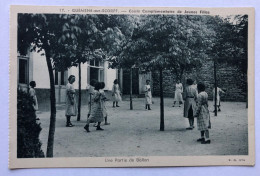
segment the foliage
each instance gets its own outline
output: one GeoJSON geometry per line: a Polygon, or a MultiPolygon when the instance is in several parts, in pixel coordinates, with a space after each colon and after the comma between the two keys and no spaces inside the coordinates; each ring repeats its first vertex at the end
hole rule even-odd
{"type": "Polygon", "coordinates": [[[220,63],[224,62],[229,64],[236,65],[240,68],[243,73],[247,74],[247,60],[248,58],[247,53],[248,31],[248,15],[237,15],[235,16],[231,16],[224,18],[217,16],[207,22],[207,27],[214,31],[214,35],[209,35],[210,39],[207,43],[208,47],[207,49],[207,53],[211,58],[216,59],[220,63]]]}
{"type": "Polygon", "coordinates": [[[47,157],[53,157],[53,149],[55,128],[56,116],[56,108],[55,91],[53,69],[57,68],[59,69],[72,67],[75,62],[75,57],[67,57],[71,53],[67,52],[67,46],[72,46],[76,39],[75,34],[80,33],[81,29],[77,25],[77,21],[79,20],[79,16],[75,15],[57,14],[18,14],[18,51],[22,55],[27,54],[28,48],[32,51],[42,52],[42,55],[45,55],[48,68],[49,75],[50,81],[50,101],[51,103],[50,124],[48,140],[47,149],[47,157]],[[65,52],[66,56],[65,58],[63,53],[65,52]],[[69,40],[65,40],[68,38],[69,40]]]}
{"type": "Polygon", "coordinates": [[[178,74],[185,69],[199,65],[201,59],[207,56],[201,52],[204,46],[203,40],[204,28],[205,25],[199,16],[179,16],[157,15],[144,15],[142,16],[133,18],[136,22],[132,35],[127,42],[122,48],[122,52],[114,58],[113,64],[122,68],[130,68],[134,65],[144,71],[147,72],[151,70],[166,69],[171,70],[175,73],[178,74]]]}
{"type": "Polygon", "coordinates": [[[35,111],[33,107],[33,99],[29,94],[20,90],[18,91],[17,104],[17,157],[20,158],[37,158],[44,157],[44,153],[41,149],[41,143],[39,140],[39,135],[42,129],[40,125],[36,121],[36,116],[35,111]]]}

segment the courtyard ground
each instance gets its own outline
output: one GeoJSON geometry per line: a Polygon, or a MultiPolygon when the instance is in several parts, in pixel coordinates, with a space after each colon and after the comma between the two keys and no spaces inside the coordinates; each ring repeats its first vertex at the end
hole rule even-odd
{"type": "MultiPolygon", "coordinates": [[[[165,115],[165,131],[160,131],[160,98],[153,98],[154,103],[151,111],[144,110],[144,99],[140,98],[134,98],[133,103],[134,110],[130,110],[129,105],[129,99],[119,103],[120,107],[116,108],[112,108],[112,102],[107,102],[108,115],[108,121],[112,124],[104,126],[102,122],[103,131],[96,131],[92,124],[90,126],[90,133],[87,133],[84,128],[87,118],[88,107],[84,104],[82,107],[81,121],[76,121],[76,117],[72,117],[72,122],[75,126],[71,128],[65,127],[66,120],[64,113],[65,105],[57,105],[56,126],[54,144],[54,157],[92,157],[127,156],[190,156],[213,155],[248,155],[248,122],[246,104],[242,102],[222,102],[221,111],[218,116],[214,116],[213,112],[213,102],[209,102],[210,105],[212,129],[210,131],[211,144],[203,145],[195,141],[200,137],[200,133],[196,127],[196,119],[195,121],[195,130],[185,130],[188,125],[188,120],[183,117],[183,107],[172,107],[172,98],[164,98],[165,108],[164,107],[165,115]]],[[[49,122],[50,112],[45,110],[36,112],[41,124],[42,130],[40,136],[43,151],[46,152],[49,127],[49,122]]]]}

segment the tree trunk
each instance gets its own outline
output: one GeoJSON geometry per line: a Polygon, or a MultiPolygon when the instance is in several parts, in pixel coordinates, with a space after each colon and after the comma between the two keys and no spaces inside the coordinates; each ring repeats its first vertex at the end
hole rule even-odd
{"type": "Polygon", "coordinates": [[[133,110],[132,99],[132,68],[130,68],[130,110],[133,110]]]}
{"type": "Polygon", "coordinates": [[[248,79],[247,77],[246,88],[246,108],[248,108],[248,79]]]}
{"type": "Polygon", "coordinates": [[[79,79],[78,77],[79,81],[78,84],[79,82],[79,86],[78,101],[78,112],[77,121],[80,121],[81,116],[80,118],[81,114],[81,65],[79,62],[78,66],[79,74],[79,79]]]}
{"type": "Polygon", "coordinates": [[[49,131],[47,147],[47,152],[46,156],[49,157],[53,157],[53,153],[54,139],[55,130],[56,114],[56,104],[55,93],[55,89],[54,78],[52,65],[50,55],[50,50],[47,49],[45,50],[46,54],[46,60],[48,68],[50,83],[50,93],[51,111],[50,120],[49,131]]]}
{"type": "Polygon", "coordinates": [[[164,131],[164,105],[163,90],[163,76],[162,69],[160,69],[160,131],[164,131]]]}
{"type": "Polygon", "coordinates": [[[214,86],[215,92],[214,105],[215,113],[214,111],[216,117],[217,115],[217,84],[216,69],[216,60],[214,57],[214,86]]]}

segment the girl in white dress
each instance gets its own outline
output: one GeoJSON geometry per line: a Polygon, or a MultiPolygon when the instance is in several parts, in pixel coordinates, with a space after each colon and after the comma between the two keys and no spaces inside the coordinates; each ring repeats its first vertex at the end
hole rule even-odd
{"type": "Polygon", "coordinates": [[[66,123],[66,127],[71,127],[75,126],[70,122],[71,116],[76,116],[77,114],[77,107],[75,91],[73,84],[75,81],[75,77],[74,75],[70,75],[68,79],[68,82],[66,86],[66,109],[65,114],[67,122],[66,123]]]}
{"type": "Polygon", "coordinates": [[[118,102],[122,101],[121,95],[119,94],[121,94],[120,91],[118,83],[118,80],[116,79],[115,78],[114,83],[112,90],[113,104],[113,106],[114,108],[116,103],[116,107],[120,107],[118,104],[118,102]]]}
{"type": "MultiPolygon", "coordinates": [[[[220,94],[224,94],[225,93],[221,88],[217,87],[217,99],[216,104],[219,112],[220,110],[221,112],[220,105],[220,94]]],[[[215,102],[215,87],[213,87],[213,93],[212,91],[213,95],[213,102],[215,102]]],[[[215,110],[214,111],[215,113],[215,110]]]]}
{"type": "Polygon", "coordinates": [[[152,103],[152,96],[150,84],[150,80],[146,80],[146,84],[144,88],[145,94],[145,106],[146,104],[145,109],[151,110],[150,106],[152,103]]]}
{"type": "Polygon", "coordinates": [[[173,105],[174,108],[176,102],[180,103],[179,104],[179,108],[182,103],[183,105],[183,100],[182,95],[183,91],[183,87],[182,82],[181,84],[179,80],[178,80],[175,86],[176,87],[175,91],[175,95],[173,105]]]}

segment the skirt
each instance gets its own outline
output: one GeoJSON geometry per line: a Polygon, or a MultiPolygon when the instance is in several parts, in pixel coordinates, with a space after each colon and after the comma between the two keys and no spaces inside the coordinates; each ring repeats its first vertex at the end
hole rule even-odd
{"type": "Polygon", "coordinates": [[[118,102],[122,101],[122,99],[120,93],[116,92],[113,97],[113,101],[118,102]]]}
{"type": "Polygon", "coordinates": [[[204,131],[209,129],[210,123],[210,115],[207,107],[202,106],[199,116],[197,118],[197,126],[199,131],[204,131]]]}
{"type": "Polygon", "coordinates": [[[100,122],[104,121],[103,110],[102,106],[100,102],[97,102],[93,104],[92,107],[90,115],[88,120],[91,122],[100,122]]]}
{"type": "Polygon", "coordinates": [[[74,103],[72,106],[69,100],[66,101],[66,108],[65,115],[68,116],[76,116],[77,114],[77,105],[75,97],[74,99],[74,103]]]}
{"type": "Polygon", "coordinates": [[[174,100],[176,102],[183,102],[182,93],[179,91],[175,91],[175,95],[174,100]]]}

